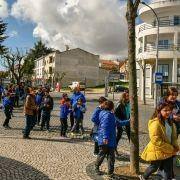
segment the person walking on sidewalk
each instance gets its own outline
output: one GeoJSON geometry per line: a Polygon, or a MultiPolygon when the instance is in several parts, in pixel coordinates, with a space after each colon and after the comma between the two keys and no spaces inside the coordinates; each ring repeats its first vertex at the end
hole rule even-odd
{"type": "Polygon", "coordinates": [[[10,121],[13,108],[13,103],[10,98],[10,94],[9,91],[3,99],[3,107],[5,116],[5,120],[3,124],[3,127],[7,128],[6,129],[10,128],[9,124],[9,120],[10,121]]]}
{"type": "Polygon", "coordinates": [[[66,133],[68,126],[67,120],[68,118],[68,114],[73,110],[69,108],[71,107],[70,101],[70,98],[65,98],[64,101],[61,101],[60,108],[60,117],[61,127],[61,131],[60,135],[63,137],[66,137],[66,133]]]}
{"type": "Polygon", "coordinates": [[[177,129],[177,133],[179,136],[180,132],[180,102],[177,98],[178,96],[178,92],[177,88],[173,87],[169,87],[167,92],[167,96],[163,97],[160,101],[159,103],[165,102],[170,103],[174,104],[173,105],[173,109],[171,118],[172,120],[172,122],[173,120],[175,124],[177,129]]]}
{"type": "MultiPolygon", "coordinates": [[[[73,107],[77,102],[79,98],[81,98],[84,105],[86,104],[86,99],[84,95],[80,92],[80,87],[79,86],[75,86],[73,90],[73,94],[71,98],[71,106],[73,107]]],[[[70,118],[71,128],[71,130],[74,124],[74,113],[72,113],[74,112],[70,113],[70,118]]],[[[79,127],[78,126],[76,130],[79,131],[79,127]]]]}
{"type": "Polygon", "coordinates": [[[29,134],[30,136],[30,132],[33,128],[35,124],[36,120],[37,107],[35,101],[35,93],[33,89],[31,88],[27,88],[26,92],[27,94],[26,100],[25,101],[24,110],[26,123],[25,128],[23,132],[23,138],[26,139],[30,139],[29,134]]]}
{"type": "Polygon", "coordinates": [[[36,119],[37,117],[37,122],[36,122],[38,126],[39,126],[41,119],[41,114],[42,114],[41,110],[42,112],[41,105],[44,94],[41,87],[38,89],[38,91],[35,98],[36,99],[37,111],[37,115],[36,119]]]}
{"type": "MultiPolygon", "coordinates": [[[[129,120],[130,118],[130,107],[129,96],[129,92],[127,91],[123,93],[119,102],[116,108],[115,109],[115,115],[118,119],[123,120],[129,120]]],[[[117,147],[120,139],[121,139],[123,131],[125,130],[126,133],[129,141],[130,143],[130,125],[128,125],[124,127],[121,126],[117,126],[117,134],[116,139],[117,147]]],[[[119,155],[117,149],[116,150],[116,154],[119,155]]]]}
{"type": "Polygon", "coordinates": [[[128,124],[129,124],[129,120],[125,121],[127,120],[119,121],[115,116],[113,112],[114,110],[114,102],[107,100],[104,105],[104,110],[101,111],[99,115],[98,137],[99,152],[95,165],[95,171],[97,175],[101,175],[101,173],[99,169],[105,157],[107,157],[108,163],[108,176],[112,177],[114,172],[115,155],[116,143],[116,126],[124,126],[128,124]]]}
{"type": "Polygon", "coordinates": [[[49,126],[51,114],[51,112],[53,109],[54,104],[53,99],[50,95],[49,92],[49,90],[46,90],[45,93],[44,97],[43,97],[41,105],[42,113],[42,117],[41,130],[45,129],[44,128],[44,126],[46,126],[46,130],[49,131],[50,131],[49,126]]]}
{"type": "Polygon", "coordinates": [[[71,130],[71,132],[75,132],[78,133],[79,131],[79,127],[81,130],[81,134],[85,133],[84,132],[83,123],[84,113],[86,112],[86,108],[84,103],[83,105],[83,99],[79,98],[77,102],[78,103],[75,103],[73,107],[72,106],[75,120],[73,127],[71,130]]]}
{"type": "Polygon", "coordinates": [[[96,108],[93,113],[91,120],[94,124],[94,127],[92,129],[92,137],[94,141],[94,155],[97,156],[99,152],[98,137],[98,127],[100,122],[99,121],[99,115],[101,111],[102,111],[104,107],[105,101],[106,101],[108,100],[104,97],[100,97],[98,101],[99,102],[99,106],[97,107],[96,108]]]}
{"type": "Polygon", "coordinates": [[[150,141],[144,150],[141,156],[142,159],[146,161],[151,163],[149,167],[145,170],[144,174],[139,176],[140,180],[148,179],[150,175],[155,172],[160,168],[164,171],[164,177],[162,177],[166,180],[169,180],[173,178],[173,156],[179,151],[179,147],[177,143],[177,136],[175,124],[169,118],[173,108],[172,104],[164,102],[157,106],[151,120],[149,120],[148,127],[149,131],[150,141]]]}

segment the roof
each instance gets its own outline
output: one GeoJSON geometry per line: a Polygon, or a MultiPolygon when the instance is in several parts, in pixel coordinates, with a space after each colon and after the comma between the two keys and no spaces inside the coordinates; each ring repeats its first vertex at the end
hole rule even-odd
{"type": "Polygon", "coordinates": [[[118,70],[119,69],[119,65],[118,62],[111,60],[100,60],[100,67],[103,69],[110,70],[114,70],[114,69],[118,70]]]}

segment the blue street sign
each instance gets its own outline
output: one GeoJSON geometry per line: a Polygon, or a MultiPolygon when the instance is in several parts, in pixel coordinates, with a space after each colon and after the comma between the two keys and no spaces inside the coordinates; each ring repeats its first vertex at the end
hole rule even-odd
{"type": "Polygon", "coordinates": [[[163,82],[163,74],[158,72],[156,73],[155,74],[155,83],[161,85],[163,82]]]}

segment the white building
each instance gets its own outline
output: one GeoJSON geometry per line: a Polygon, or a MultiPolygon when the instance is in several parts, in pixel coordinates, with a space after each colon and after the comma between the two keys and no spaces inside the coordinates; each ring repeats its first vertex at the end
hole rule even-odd
{"type": "MultiPolygon", "coordinates": [[[[153,1],[150,5],[156,13],[159,19],[159,47],[158,72],[163,73],[163,81],[166,82],[180,83],[180,0],[162,0],[164,1],[158,0],[160,1],[153,1]]],[[[136,53],[137,63],[137,78],[139,93],[140,97],[142,97],[143,91],[143,68],[146,64],[146,96],[153,97],[154,89],[154,74],[155,70],[156,48],[156,42],[157,32],[156,19],[152,11],[147,6],[143,6],[139,10],[139,17],[144,22],[136,26],[136,53]]]]}
{"type": "Polygon", "coordinates": [[[45,78],[43,78],[44,72],[43,74],[44,70],[44,57],[42,57],[38,58],[36,61],[35,59],[35,64],[34,75],[36,76],[33,77],[36,81],[37,84],[41,84],[43,79],[45,78]]]}
{"type": "Polygon", "coordinates": [[[99,69],[99,55],[95,55],[89,52],[83,50],[79,48],[75,48],[77,49],[72,49],[61,52],[59,51],[55,51],[47,55],[36,60],[35,69],[34,68],[35,73],[34,80],[37,84],[44,84],[48,82],[50,84],[54,87],[56,83],[60,81],[61,78],[61,85],[65,87],[66,86],[70,84],[74,81],[79,81],[84,82],[86,78],[86,85],[90,87],[95,86],[97,86],[104,83],[105,76],[107,75],[107,71],[99,69]]]}

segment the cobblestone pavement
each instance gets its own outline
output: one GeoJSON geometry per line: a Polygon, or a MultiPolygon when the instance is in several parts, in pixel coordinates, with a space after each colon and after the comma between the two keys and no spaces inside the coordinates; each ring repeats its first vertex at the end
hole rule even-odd
{"type": "MultiPolygon", "coordinates": [[[[59,108],[58,101],[55,99],[55,107],[52,113],[51,124],[51,132],[41,131],[39,127],[35,127],[31,134],[32,140],[26,140],[22,139],[22,130],[24,126],[24,117],[22,112],[22,108],[14,110],[14,116],[9,124],[13,129],[6,130],[0,125],[0,180],[23,179],[21,180],[38,179],[72,180],[102,179],[102,178],[94,176],[93,171],[93,163],[96,159],[93,155],[93,144],[89,138],[89,132],[92,126],[90,119],[92,112],[97,105],[97,101],[87,101],[87,110],[84,120],[84,125],[86,132],[84,138],[80,137],[71,137],[67,139],[63,139],[59,137],[59,108]]],[[[146,106],[140,106],[140,150],[148,143],[147,122],[151,114],[153,109],[151,105],[146,106]]],[[[119,151],[124,152],[129,152],[129,144],[125,134],[119,144],[119,151]]],[[[116,166],[128,163],[127,161],[116,160],[116,166]]],[[[0,124],[2,124],[4,117],[3,112],[0,112],[0,124]]],[[[106,165],[104,162],[102,169],[106,171],[106,165]]],[[[106,179],[106,175],[102,177],[106,179]]],[[[116,178],[120,180],[120,177],[116,178]]]]}

